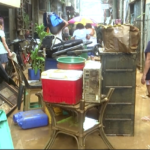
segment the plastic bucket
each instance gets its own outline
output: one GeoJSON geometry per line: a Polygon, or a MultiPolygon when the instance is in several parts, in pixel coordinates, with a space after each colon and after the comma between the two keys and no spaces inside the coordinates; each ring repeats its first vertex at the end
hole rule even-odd
{"type": "Polygon", "coordinates": [[[58,69],[73,70],[83,70],[83,69],[85,65],[85,63],[77,64],[68,64],[62,63],[58,63],[57,66],[58,69]]]}
{"type": "Polygon", "coordinates": [[[56,59],[48,58],[46,58],[45,61],[45,70],[53,69],[57,69],[57,63],[56,59]]]}

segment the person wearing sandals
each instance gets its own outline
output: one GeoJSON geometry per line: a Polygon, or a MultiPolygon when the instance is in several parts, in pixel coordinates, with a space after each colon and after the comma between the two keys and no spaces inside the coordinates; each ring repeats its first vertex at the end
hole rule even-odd
{"type": "MultiPolygon", "coordinates": [[[[144,84],[146,84],[148,95],[146,96],[150,97],[150,41],[149,41],[147,46],[145,50],[145,62],[143,74],[141,79],[141,83],[144,84]]],[[[150,121],[150,114],[149,116],[145,116],[140,119],[147,121],[150,121]]]]}
{"type": "Polygon", "coordinates": [[[12,54],[6,43],[5,36],[5,34],[3,30],[3,23],[1,19],[0,22],[0,62],[5,69],[6,64],[8,61],[8,56],[11,57],[12,55],[12,54]]]}

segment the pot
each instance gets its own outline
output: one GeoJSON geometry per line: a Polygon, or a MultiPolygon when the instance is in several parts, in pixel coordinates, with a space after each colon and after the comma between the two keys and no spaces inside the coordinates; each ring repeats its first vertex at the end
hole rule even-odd
{"type": "Polygon", "coordinates": [[[28,79],[31,80],[40,80],[40,70],[37,71],[37,74],[35,74],[35,71],[33,69],[29,68],[28,71],[28,79]]]}

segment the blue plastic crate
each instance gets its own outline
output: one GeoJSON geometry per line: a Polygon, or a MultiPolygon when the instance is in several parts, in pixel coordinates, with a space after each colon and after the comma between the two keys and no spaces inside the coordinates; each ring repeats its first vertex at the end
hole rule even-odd
{"type": "Polygon", "coordinates": [[[51,69],[57,69],[57,63],[58,63],[56,59],[50,58],[46,58],[45,61],[45,71],[51,69]]]}

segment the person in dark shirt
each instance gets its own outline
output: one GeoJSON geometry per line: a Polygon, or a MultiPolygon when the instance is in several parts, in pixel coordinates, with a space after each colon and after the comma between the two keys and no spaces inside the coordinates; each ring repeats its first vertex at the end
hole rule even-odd
{"type": "MultiPolygon", "coordinates": [[[[141,79],[141,83],[144,84],[146,83],[146,85],[148,93],[148,97],[150,97],[150,41],[149,41],[147,46],[145,50],[145,62],[143,74],[141,79]]],[[[150,116],[144,116],[146,117],[142,117],[142,120],[150,121],[150,116]]]]}

